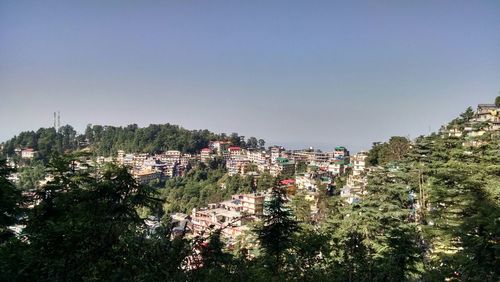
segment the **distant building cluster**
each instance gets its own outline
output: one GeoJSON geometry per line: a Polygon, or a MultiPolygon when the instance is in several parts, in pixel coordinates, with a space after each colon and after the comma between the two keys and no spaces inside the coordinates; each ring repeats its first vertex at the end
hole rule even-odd
{"type": "MultiPolygon", "coordinates": [[[[248,149],[237,146],[228,141],[218,140],[211,142],[197,154],[186,154],[176,150],[171,150],[156,154],[134,153],[118,150],[116,155],[108,157],[100,156],[74,162],[74,170],[85,169],[90,165],[98,167],[107,163],[113,163],[126,166],[139,184],[149,184],[153,182],[160,182],[173,177],[183,177],[192,165],[200,162],[210,165],[215,162],[218,166],[224,165],[229,175],[251,176],[253,180],[252,193],[233,195],[231,199],[195,209],[189,214],[176,213],[171,215],[174,225],[173,234],[196,236],[203,236],[215,229],[220,229],[223,236],[231,241],[247,231],[250,223],[257,221],[265,213],[264,204],[269,197],[271,191],[257,192],[256,186],[263,173],[282,178],[280,182],[275,184],[285,189],[289,200],[300,192],[310,205],[312,218],[318,213],[320,198],[324,195],[333,195],[335,189],[350,203],[358,201],[363,195],[367,181],[365,160],[367,156],[366,151],[351,155],[347,147],[339,146],[328,152],[309,148],[301,150],[287,150],[281,146],[256,149],[248,149]]],[[[36,157],[37,152],[30,148],[18,149],[19,156],[24,159],[32,159],[36,157]]],[[[157,225],[156,218],[147,223],[153,227],[157,225]]],[[[39,184],[47,183],[52,178],[48,177],[39,184]]],[[[223,182],[220,189],[224,189],[223,182]]],[[[274,187],[265,187],[266,190],[274,187]]]]}
{"type": "Polygon", "coordinates": [[[452,124],[447,127],[443,127],[440,131],[440,133],[446,136],[460,137],[465,136],[468,140],[469,145],[481,145],[477,141],[473,141],[474,137],[478,137],[483,135],[488,132],[496,132],[500,131],[500,106],[495,104],[479,104],[476,110],[471,119],[467,121],[463,124],[452,124]]]}
{"type": "Polygon", "coordinates": [[[192,231],[194,235],[202,236],[208,234],[209,231],[215,229],[220,229],[225,237],[230,238],[235,238],[242,234],[243,230],[248,230],[248,223],[256,221],[264,212],[264,202],[267,194],[263,193],[254,193],[252,194],[243,194],[233,195],[232,199],[217,203],[211,204],[207,207],[199,209],[193,209],[191,217],[192,231]]]}

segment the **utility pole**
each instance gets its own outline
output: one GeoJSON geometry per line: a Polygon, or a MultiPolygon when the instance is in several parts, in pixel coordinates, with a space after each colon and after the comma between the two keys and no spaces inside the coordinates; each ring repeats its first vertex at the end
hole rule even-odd
{"type": "Polygon", "coordinates": [[[58,119],[57,117],[58,121],[58,125],[57,129],[59,129],[61,127],[60,122],[60,111],[58,111],[57,113],[58,115],[58,119]]]}

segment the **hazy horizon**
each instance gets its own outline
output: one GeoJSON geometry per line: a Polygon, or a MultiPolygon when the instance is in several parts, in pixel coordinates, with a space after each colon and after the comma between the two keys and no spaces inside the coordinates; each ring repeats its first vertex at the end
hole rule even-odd
{"type": "Polygon", "coordinates": [[[214,132],[236,133],[265,139],[268,145],[277,144],[288,148],[312,146],[325,150],[344,144],[353,151],[370,148],[372,142],[385,140],[394,135],[414,137],[434,131],[470,106],[474,107],[479,103],[492,103],[500,90],[500,1],[429,1],[407,2],[395,1],[303,2],[287,1],[245,2],[223,1],[0,1],[0,143],[23,131],[53,126],[53,112],[61,111],[61,124],[71,124],[79,133],[89,124],[124,126],[133,123],[143,126],[166,123],[176,124],[188,129],[207,129],[214,132]]]}

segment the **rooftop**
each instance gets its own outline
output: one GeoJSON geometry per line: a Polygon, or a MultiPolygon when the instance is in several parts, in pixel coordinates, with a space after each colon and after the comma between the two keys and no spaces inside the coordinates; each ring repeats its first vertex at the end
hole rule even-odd
{"type": "Polygon", "coordinates": [[[288,185],[293,184],[295,183],[295,179],[287,179],[280,181],[280,184],[284,185],[288,185]]]}

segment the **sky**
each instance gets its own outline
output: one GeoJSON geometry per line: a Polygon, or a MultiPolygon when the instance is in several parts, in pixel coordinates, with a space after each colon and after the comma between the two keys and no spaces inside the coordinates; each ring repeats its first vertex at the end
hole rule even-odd
{"type": "Polygon", "coordinates": [[[70,124],[81,133],[88,124],[117,125],[163,123],[177,124],[189,129],[208,129],[215,132],[237,133],[265,139],[268,145],[279,144],[289,148],[314,147],[329,150],[340,144],[354,151],[370,148],[372,142],[386,140],[394,135],[414,137],[434,131],[470,106],[493,102],[500,90],[500,1],[443,1],[290,1],[257,0],[247,1],[188,0],[170,1],[50,1],[0,0],[0,143],[23,131],[53,126],[53,111],[61,111],[61,124],[70,124]]]}

